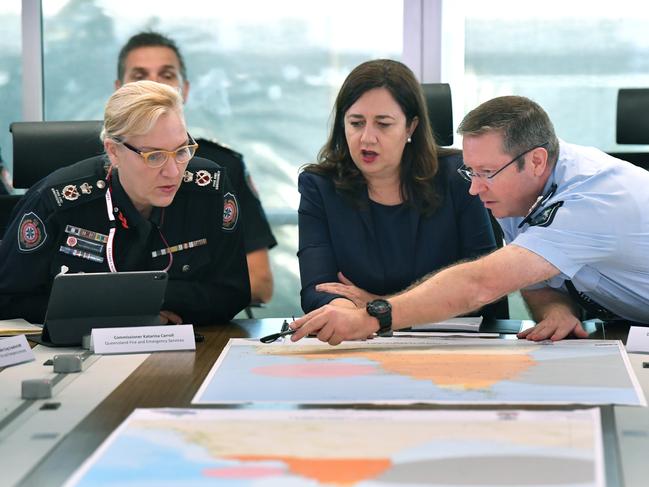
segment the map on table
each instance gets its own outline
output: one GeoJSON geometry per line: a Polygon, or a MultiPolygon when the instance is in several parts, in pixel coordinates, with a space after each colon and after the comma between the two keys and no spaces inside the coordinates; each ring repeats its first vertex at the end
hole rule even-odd
{"type": "Polygon", "coordinates": [[[537,343],[521,340],[426,337],[374,339],[360,342],[346,342],[336,347],[311,339],[270,345],[247,339],[231,339],[194,397],[191,404],[214,404],[252,402],[286,402],[312,404],[386,403],[399,404],[424,403],[469,404],[601,404],[646,405],[646,401],[621,342],[613,340],[569,340],[537,343]]]}
{"type": "Polygon", "coordinates": [[[605,486],[605,478],[600,417],[597,409],[569,411],[440,411],[277,410],[141,409],[135,411],[72,476],[65,487],[138,486],[257,486],[272,487],[357,485],[380,487],[417,485],[508,486],[605,486]]]}

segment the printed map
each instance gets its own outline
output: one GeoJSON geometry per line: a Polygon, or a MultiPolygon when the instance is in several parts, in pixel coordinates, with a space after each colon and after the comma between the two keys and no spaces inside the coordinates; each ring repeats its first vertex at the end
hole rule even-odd
{"type": "Polygon", "coordinates": [[[451,411],[259,410],[143,410],[136,410],[65,485],[101,487],[110,485],[131,486],[283,486],[425,486],[601,486],[605,485],[602,452],[600,420],[597,408],[572,411],[451,411]]]}
{"type": "Polygon", "coordinates": [[[252,340],[231,339],[193,400],[193,404],[209,404],[243,402],[292,402],[318,404],[356,403],[412,403],[523,404],[607,404],[646,405],[646,401],[631,367],[621,342],[612,340],[570,340],[535,343],[519,340],[423,337],[412,339],[375,339],[362,342],[349,342],[333,347],[313,339],[267,345],[252,340]]]}

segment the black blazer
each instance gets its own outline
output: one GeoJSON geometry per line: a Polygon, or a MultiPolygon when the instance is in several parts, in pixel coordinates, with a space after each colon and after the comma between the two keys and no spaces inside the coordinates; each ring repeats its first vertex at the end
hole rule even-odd
{"type": "MultiPolygon", "coordinates": [[[[308,312],[325,304],[339,296],[315,291],[315,286],[320,283],[337,281],[337,271],[341,272],[359,287],[377,295],[392,294],[402,290],[390,287],[376,242],[377,236],[370,209],[357,209],[335,189],[333,181],[327,177],[304,171],[299,177],[298,186],[301,197],[299,209],[299,259],[302,289],[301,300],[303,311],[308,312]]],[[[455,172],[462,163],[461,154],[440,158],[440,167],[434,182],[443,196],[443,202],[431,216],[424,217],[414,208],[409,210],[409,233],[402,236],[400,248],[395,248],[393,253],[400,253],[400,258],[406,260],[411,271],[409,284],[431,272],[461,260],[474,258],[494,250],[496,246],[490,221],[486,210],[478,198],[468,194],[469,184],[455,172]]],[[[370,203],[366,191],[364,197],[370,203]]]]}

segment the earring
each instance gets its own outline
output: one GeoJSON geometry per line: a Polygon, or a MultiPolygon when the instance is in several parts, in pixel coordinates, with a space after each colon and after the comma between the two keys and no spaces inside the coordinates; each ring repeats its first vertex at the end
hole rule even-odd
{"type": "Polygon", "coordinates": [[[412,141],[411,137],[409,136],[407,139],[407,143],[411,143],[412,141]]]}

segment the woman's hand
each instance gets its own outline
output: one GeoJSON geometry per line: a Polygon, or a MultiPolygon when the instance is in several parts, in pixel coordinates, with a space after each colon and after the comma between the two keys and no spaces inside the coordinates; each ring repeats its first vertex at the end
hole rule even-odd
{"type": "Polygon", "coordinates": [[[182,318],[177,314],[171,311],[161,310],[160,312],[161,324],[182,324],[183,322],[182,318]]]}
{"type": "Polygon", "coordinates": [[[365,308],[366,303],[380,297],[380,296],[372,294],[358,287],[343,275],[341,271],[337,273],[340,282],[321,283],[315,286],[317,291],[340,295],[350,300],[359,308],[365,308]]]}

